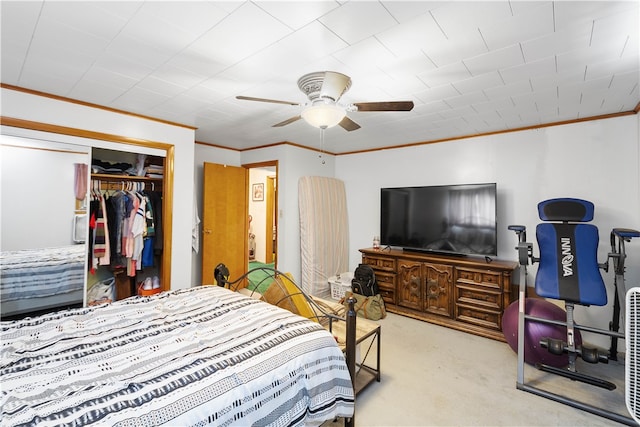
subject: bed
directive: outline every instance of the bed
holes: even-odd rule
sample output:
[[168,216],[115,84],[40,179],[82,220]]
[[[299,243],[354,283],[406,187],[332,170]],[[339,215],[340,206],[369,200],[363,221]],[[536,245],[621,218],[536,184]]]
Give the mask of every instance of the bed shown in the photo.
[[276,306],[219,286],[202,286],[166,292],[149,297],[133,297],[110,304],[62,311],[37,317],[1,323],[1,366],[2,390],[0,402],[2,425],[41,423],[45,425],[108,425],[112,426],[169,425],[317,425],[340,416],[352,421],[355,401],[349,369],[335,339],[322,325]]
[[3,317],[4,316],[75,304],[82,304],[84,295],[86,245],[70,245],[58,247],[4,251],[0,252],[0,309]]

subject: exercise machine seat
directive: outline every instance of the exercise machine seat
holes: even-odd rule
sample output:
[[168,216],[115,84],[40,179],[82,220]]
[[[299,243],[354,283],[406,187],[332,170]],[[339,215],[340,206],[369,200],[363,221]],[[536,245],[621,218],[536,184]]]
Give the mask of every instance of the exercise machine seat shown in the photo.
[[542,297],[556,299],[583,305],[592,305],[603,306],[607,304],[606,288],[600,272],[597,256],[599,237],[598,229],[593,224],[583,224],[593,219],[594,205],[590,202],[582,199],[560,198],[543,201],[538,204],[539,218],[544,221],[556,221],[539,224],[536,229],[536,233],[540,254],[539,266],[535,282],[536,293]]

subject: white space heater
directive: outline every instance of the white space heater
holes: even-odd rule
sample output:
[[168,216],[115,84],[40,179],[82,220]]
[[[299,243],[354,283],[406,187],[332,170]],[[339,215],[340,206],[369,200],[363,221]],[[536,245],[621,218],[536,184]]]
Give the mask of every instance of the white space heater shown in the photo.
[[640,286],[629,289],[626,295],[625,344],[626,342],[625,373],[625,397],[627,409],[632,417],[636,422],[640,423]]

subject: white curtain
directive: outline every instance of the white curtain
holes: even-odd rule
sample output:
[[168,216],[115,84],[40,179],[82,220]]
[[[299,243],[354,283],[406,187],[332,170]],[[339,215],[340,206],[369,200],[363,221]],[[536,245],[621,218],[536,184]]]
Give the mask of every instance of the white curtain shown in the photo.
[[329,298],[331,294],[328,278],[337,274],[348,271],[348,222],[344,182],[334,178],[309,176],[300,178],[298,191],[299,201],[301,249],[301,285],[304,290],[313,295]]

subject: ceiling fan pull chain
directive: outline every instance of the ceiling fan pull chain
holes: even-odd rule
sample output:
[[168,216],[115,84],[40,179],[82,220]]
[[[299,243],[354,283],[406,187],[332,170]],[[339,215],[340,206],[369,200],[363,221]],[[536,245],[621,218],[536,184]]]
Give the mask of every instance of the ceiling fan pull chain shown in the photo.
[[325,129],[320,127],[321,137],[320,152],[319,157],[322,161],[322,164],[325,164],[325,160],[323,159],[324,147],[324,139],[325,133],[324,135]]

